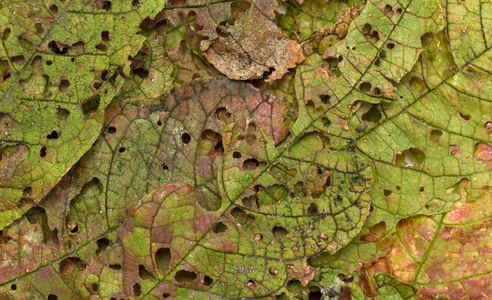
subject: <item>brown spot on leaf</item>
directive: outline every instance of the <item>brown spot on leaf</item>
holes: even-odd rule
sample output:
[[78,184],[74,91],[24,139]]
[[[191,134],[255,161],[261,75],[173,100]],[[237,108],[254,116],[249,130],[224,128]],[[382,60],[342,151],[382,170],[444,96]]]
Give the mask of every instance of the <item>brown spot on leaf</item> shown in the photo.
[[476,149],[474,155],[475,159],[481,161],[492,161],[492,146],[486,143],[482,142],[476,145]]

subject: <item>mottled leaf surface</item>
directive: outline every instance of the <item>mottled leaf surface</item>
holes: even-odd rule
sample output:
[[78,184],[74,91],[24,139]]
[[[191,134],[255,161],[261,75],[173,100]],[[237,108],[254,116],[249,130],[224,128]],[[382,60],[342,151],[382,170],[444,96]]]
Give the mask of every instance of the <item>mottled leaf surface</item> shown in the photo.
[[3,50],[0,54],[0,124],[2,135],[0,147],[0,299],[17,299],[487,299],[491,297],[490,247],[492,139],[490,49],[491,2],[438,0],[412,1],[228,1],[186,0],[117,2],[117,1],[8,2],[0,5],[0,34]]

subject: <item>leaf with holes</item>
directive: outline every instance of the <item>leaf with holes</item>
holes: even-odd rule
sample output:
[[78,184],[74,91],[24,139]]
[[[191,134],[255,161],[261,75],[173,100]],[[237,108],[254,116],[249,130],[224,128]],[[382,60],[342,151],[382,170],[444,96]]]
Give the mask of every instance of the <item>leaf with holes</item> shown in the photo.
[[[349,126],[356,136],[358,147],[370,160],[377,179],[370,194],[373,212],[358,237],[347,247],[334,255],[326,253],[315,258],[310,262],[316,266],[327,264],[346,269],[371,269],[378,264],[378,258],[386,255],[393,256],[396,248],[403,249],[398,244],[417,243],[423,252],[434,253],[432,247],[426,250],[424,246],[430,240],[412,241],[422,226],[416,224],[412,235],[408,232],[405,243],[395,224],[405,224],[406,220],[416,220],[420,224],[425,221],[429,224],[424,231],[430,232],[430,224],[437,224],[443,213],[477,201],[486,195],[491,182],[490,163],[490,113],[489,86],[492,79],[484,61],[490,59],[487,41],[490,37],[479,31],[480,35],[475,35],[477,47],[484,50],[460,66],[461,54],[456,45],[461,45],[466,54],[469,48],[462,41],[469,39],[468,35],[457,36],[453,34],[446,36],[445,32],[424,35],[422,42],[429,51],[422,53],[413,70],[404,76],[396,86],[398,93],[397,101],[376,103],[360,100],[351,107]],[[442,272],[441,263],[445,263],[446,259],[430,266],[423,266],[428,258],[405,257],[405,251],[400,256],[394,257],[392,264],[406,270],[396,275],[407,282],[422,287],[422,297],[429,297],[437,293],[447,293],[424,279],[425,273]],[[460,5],[448,3],[446,21],[462,18]],[[452,298],[460,298],[469,291],[462,282],[452,287],[450,281],[444,282],[442,286],[451,289],[459,288],[460,293],[447,295]],[[410,271],[410,265],[398,266],[405,262],[418,269],[416,277],[406,277],[402,274]],[[446,241],[450,243],[463,243],[464,235],[452,235]],[[483,18],[490,14],[490,6],[484,6],[482,10]],[[471,281],[490,282],[488,278],[478,276]],[[464,273],[459,269],[455,282],[460,281]],[[481,246],[470,246],[471,251],[478,250]],[[460,198],[471,203],[454,202]],[[413,217],[419,215],[426,215],[434,217]],[[391,267],[388,272],[398,272]],[[474,7],[477,14],[480,7]],[[449,25],[447,31],[455,25]]]
[[155,14],[155,4],[151,3],[137,6],[127,3],[100,1],[95,5],[90,5],[89,1],[52,1],[48,3],[36,1],[12,1],[2,6],[0,13],[0,27],[2,46],[0,61],[2,75],[0,79],[0,119],[2,124],[1,149],[0,210],[22,210],[25,204],[37,204],[92,145],[99,134],[104,118],[104,109],[118,92],[124,80],[130,73],[130,56],[134,56],[142,46],[143,36],[135,35],[143,16]]
[[488,2],[448,0],[402,1],[239,1],[173,0],[156,2],[87,0],[44,3],[30,0],[1,6],[0,31],[3,51],[0,55],[0,125],[2,129],[0,172],[0,299],[185,299],[189,298],[342,299],[490,298],[490,241],[492,162],[491,73],[490,58],[492,4]]

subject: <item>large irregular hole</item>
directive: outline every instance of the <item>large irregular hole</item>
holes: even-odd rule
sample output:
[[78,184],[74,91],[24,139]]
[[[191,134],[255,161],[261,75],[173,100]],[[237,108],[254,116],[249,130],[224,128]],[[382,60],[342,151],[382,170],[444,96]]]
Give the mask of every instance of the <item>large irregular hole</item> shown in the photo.
[[222,108],[218,108],[215,112],[215,117],[219,120],[226,120],[230,118],[231,116],[231,115],[227,110],[225,107],[220,107]]
[[190,282],[196,279],[197,277],[197,273],[189,271],[184,270],[181,270],[177,271],[174,277],[177,282],[179,283],[186,282]]
[[257,137],[255,134],[251,133],[247,133],[246,136],[246,142],[250,145],[254,145],[252,144],[256,141]]
[[382,115],[380,111],[378,110],[376,106],[372,106],[367,112],[362,115],[362,120],[369,122],[375,122],[373,123],[379,122],[382,117]]
[[236,208],[232,209],[231,214],[240,224],[245,224],[246,222],[247,216],[244,210],[238,207],[234,207]]
[[10,35],[11,31],[11,29],[9,28],[5,28],[7,29],[3,29],[5,30],[3,31],[1,39],[3,40],[7,40]]
[[68,89],[70,85],[70,84],[69,80],[64,79],[60,81],[59,87],[59,91],[63,93],[65,93]]
[[51,5],[50,5],[49,9],[50,11],[53,15],[57,15],[59,11],[58,6],[54,4],[53,4]]
[[110,264],[109,267],[110,268],[114,270],[121,270],[122,266],[119,264]]
[[208,129],[203,131],[199,143],[198,151],[198,155],[203,156],[212,155],[210,156],[222,155],[224,152],[222,141],[222,136],[218,133],[212,130]]
[[85,116],[97,110],[100,104],[100,95],[98,94],[89,99],[84,103],[82,105],[82,110]]
[[430,133],[430,137],[429,137],[431,141],[436,142],[438,141],[443,134],[443,132],[442,131],[433,129]]
[[323,295],[320,288],[317,286],[312,286],[311,288],[310,286],[310,291],[309,293],[308,300],[321,300],[323,297]]
[[255,289],[256,285],[256,283],[252,280],[248,280],[245,285],[245,287],[251,290]]
[[362,29],[361,30],[364,35],[365,35],[369,34],[372,28],[372,27],[369,23],[365,23]]
[[106,52],[108,48],[107,49],[107,45],[103,43],[100,43],[96,45],[95,48],[100,51],[102,52]]
[[410,88],[418,92],[422,92],[425,88],[425,83],[420,78],[416,77],[412,77],[410,80]]
[[22,55],[17,55],[19,56],[15,56],[11,57],[11,62],[14,64],[23,64],[24,62],[24,56]]
[[384,8],[384,12],[387,16],[391,18],[392,17],[394,13],[393,11],[393,7],[391,5],[387,4]]
[[100,8],[98,9],[107,10],[105,11],[110,11],[112,7],[112,2],[110,1],[104,1],[100,4]]
[[74,276],[77,272],[85,270],[87,266],[79,257],[68,257],[59,262],[59,268],[60,266],[59,273],[63,278],[70,278]]
[[320,96],[319,94],[320,99],[323,104],[329,104],[329,99],[330,101],[331,96],[325,94],[321,94]]
[[396,156],[396,163],[401,166],[404,167],[419,167],[423,162],[425,158],[425,154],[420,150],[416,148],[409,148],[409,149],[402,151],[398,151],[397,155]]
[[58,106],[56,109],[56,113],[58,117],[58,119],[62,120],[66,120],[70,114],[70,111],[68,109],[62,108]]
[[96,251],[96,255],[98,255],[106,249],[111,243],[109,239],[105,237],[104,238],[98,239],[97,242],[98,249]]
[[41,148],[40,153],[40,157],[44,158],[45,156],[46,158],[47,152],[47,147],[45,146]]
[[386,223],[382,221],[374,225],[369,228],[369,233],[360,237],[360,241],[365,242],[363,243],[368,243],[377,241],[386,230]]
[[258,160],[254,158],[249,158],[251,159],[246,159],[243,163],[242,168],[247,171],[252,171],[259,167],[259,162]]
[[281,200],[285,199],[288,195],[289,193],[289,189],[283,185],[279,184],[274,184],[272,185],[267,187],[263,189],[263,190],[258,196],[260,205],[271,205],[276,203]]
[[288,234],[288,232],[285,228],[278,226],[274,226],[272,230],[272,233],[275,239],[279,241]]
[[242,201],[243,205],[248,208],[255,210],[259,209],[259,207],[258,198],[254,196],[250,196],[250,197],[243,198]]
[[57,131],[53,130],[48,136],[47,134],[47,139],[55,139],[59,138],[59,133]]
[[101,36],[101,37],[104,43],[105,42],[109,42],[109,31],[105,30],[107,31],[102,31]]
[[138,297],[140,296],[142,291],[141,286],[139,283],[135,283],[133,286],[133,291],[135,296]]
[[150,74],[148,70],[142,67],[138,68],[137,68],[133,70],[132,69],[132,73],[143,79],[147,79],[149,77],[149,73]]
[[26,187],[23,191],[23,197],[30,197],[32,194],[32,188],[30,187]]
[[227,229],[227,227],[223,222],[219,222],[215,224],[212,229],[213,232],[216,233],[216,234],[225,232]]
[[157,266],[157,270],[162,274],[166,273],[167,269],[169,268],[169,264],[171,261],[171,250],[168,248],[159,248],[155,254],[155,262]]
[[310,215],[314,215],[318,214],[318,208],[316,204],[312,203],[308,208],[307,213]]
[[367,82],[364,82],[360,84],[359,88],[361,92],[365,92],[365,93],[370,91],[372,87],[371,83]]
[[147,271],[143,265],[139,265],[139,277],[143,280],[155,281],[155,279],[153,275],[148,271]]
[[93,86],[95,90],[99,90],[102,86],[102,83],[98,81],[95,81],[93,84]]
[[109,71],[107,70],[103,70],[101,73],[100,78],[102,81],[106,81],[108,78]]
[[380,39],[378,31],[373,29],[372,25],[368,23],[367,23],[363,26],[362,31],[362,32],[366,39],[370,41],[370,42],[374,44],[378,42]]
[[300,281],[296,279],[293,279],[287,282],[287,289],[291,291],[301,291],[302,289],[302,285]]
[[55,41],[51,41],[48,45],[48,47],[53,53],[61,55],[67,55],[68,52],[70,47],[66,45],[59,43]]
[[182,57],[186,57],[187,55],[191,53],[191,51],[189,47],[188,46],[188,42],[187,44],[186,40],[182,40],[178,48],[178,52]]
[[36,34],[40,35],[41,34],[44,32],[43,24],[41,23],[36,23],[35,26],[36,30]]
[[213,279],[210,277],[206,275],[205,274],[203,282],[205,286],[209,286],[213,283]]
[[435,38],[435,34],[432,32],[428,32],[421,36],[421,43],[423,48],[425,48],[429,46],[433,41]]

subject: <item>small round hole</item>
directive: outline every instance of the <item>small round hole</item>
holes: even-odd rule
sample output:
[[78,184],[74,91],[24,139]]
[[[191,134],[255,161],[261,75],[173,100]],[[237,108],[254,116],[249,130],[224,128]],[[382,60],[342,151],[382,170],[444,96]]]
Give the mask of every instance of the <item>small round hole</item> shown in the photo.
[[241,153],[237,151],[233,152],[233,158],[234,158],[238,159],[242,157]]
[[108,128],[108,133],[111,134],[117,133],[115,132],[117,131],[115,127],[112,126]]
[[191,140],[191,136],[187,133],[183,133],[181,137],[182,141],[184,144],[188,144]]
[[120,152],[118,153],[123,153],[127,150],[126,149],[125,147],[120,147],[118,151]]

